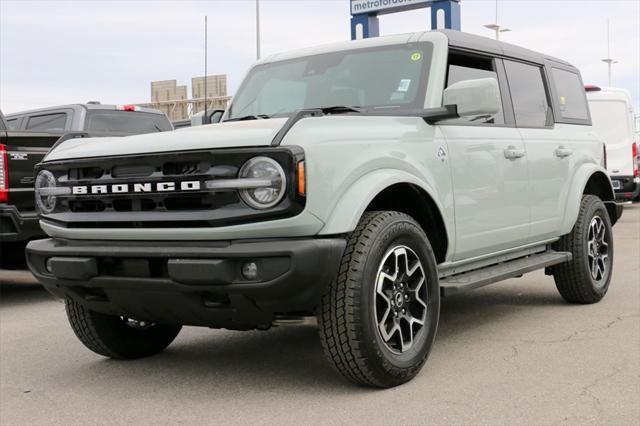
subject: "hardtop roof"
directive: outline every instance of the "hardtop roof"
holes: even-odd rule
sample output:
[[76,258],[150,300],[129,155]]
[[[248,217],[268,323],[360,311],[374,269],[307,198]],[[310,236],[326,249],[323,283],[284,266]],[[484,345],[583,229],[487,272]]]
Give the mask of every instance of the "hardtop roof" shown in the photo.
[[[116,110],[118,105],[85,103],[87,104],[76,103],[78,104],[70,104],[55,106],[34,109],[21,111],[5,115],[6,119],[19,116],[28,115],[36,113],[43,113],[65,109],[80,110],[78,109],[95,110]],[[162,111],[150,108],[138,107],[140,109],[137,112],[156,114],[163,114]]]

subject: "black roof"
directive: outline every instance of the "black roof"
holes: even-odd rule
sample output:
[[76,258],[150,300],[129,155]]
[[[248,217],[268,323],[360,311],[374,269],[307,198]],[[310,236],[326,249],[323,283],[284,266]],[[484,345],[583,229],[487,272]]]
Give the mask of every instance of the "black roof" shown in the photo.
[[518,46],[486,37],[458,31],[442,29],[444,30],[437,30],[448,37],[450,46],[465,49],[491,53],[502,56],[514,58],[536,63],[543,64],[547,61],[574,68],[571,64],[563,60],[556,58]]

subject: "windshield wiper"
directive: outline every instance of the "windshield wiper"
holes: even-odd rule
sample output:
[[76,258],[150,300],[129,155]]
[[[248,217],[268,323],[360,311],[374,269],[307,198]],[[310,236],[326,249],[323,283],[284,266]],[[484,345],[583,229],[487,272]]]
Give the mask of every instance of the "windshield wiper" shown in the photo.
[[322,107],[316,108],[327,114],[335,114],[355,112],[359,113],[363,113],[365,111],[361,107],[355,106],[329,106],[327,107]]
[[256,115],[247,115],[235,118],[233,118],[225,120],[225,122],[242,121],[252,120],[265,119],[270,118],[268,115],[264,114],[260,114]]

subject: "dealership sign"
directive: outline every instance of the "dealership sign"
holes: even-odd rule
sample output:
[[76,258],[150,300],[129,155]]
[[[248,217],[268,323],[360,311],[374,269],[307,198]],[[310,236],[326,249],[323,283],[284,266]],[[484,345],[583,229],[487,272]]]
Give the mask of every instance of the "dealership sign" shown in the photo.
[[393,12],[400,11],[397,9],[407,10],[425,7],[430,3],[432,3],[436,0],[351,0],[351,15],[370,13],[381,13],[395,11]]

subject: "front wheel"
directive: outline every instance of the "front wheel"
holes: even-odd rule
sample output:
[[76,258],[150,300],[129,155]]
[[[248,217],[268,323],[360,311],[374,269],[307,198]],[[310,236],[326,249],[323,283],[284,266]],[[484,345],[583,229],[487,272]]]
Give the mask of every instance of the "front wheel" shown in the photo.
[[349,237],[338,275],[322,298],[319,319],[320,337],[326,354],[335,367],[344,377],[358,384],[379,387],[392,387],[408,381],[418,373],[427,359],[435,338],[439,316],[440,302],[438,275],[433,251],[424,232],[412,218],[402,213],[387,211],[365,213],[357,228]]
[[134,359],[149,356],[161,352],[173,341],[181,329],[180,325],[164,325],[103,314],[86,308],[71,298],[66,298],[65,303],[68,320],[74,332],[78,338],[86,347],[94,352],[103,356],[118,359]]
[[579,303],[586,304],[595,303],[601,300],[608,290],[612,275],[614,248],[611,222],[604,203],[597,197],[592,195],[585,195],[582,199],[578,218],[571,233],[562,237],[555,246],[555,250],[571,252],[573,257],[571,261],[553,267],[552,271],[557,288],[563,298],[570,303]]

